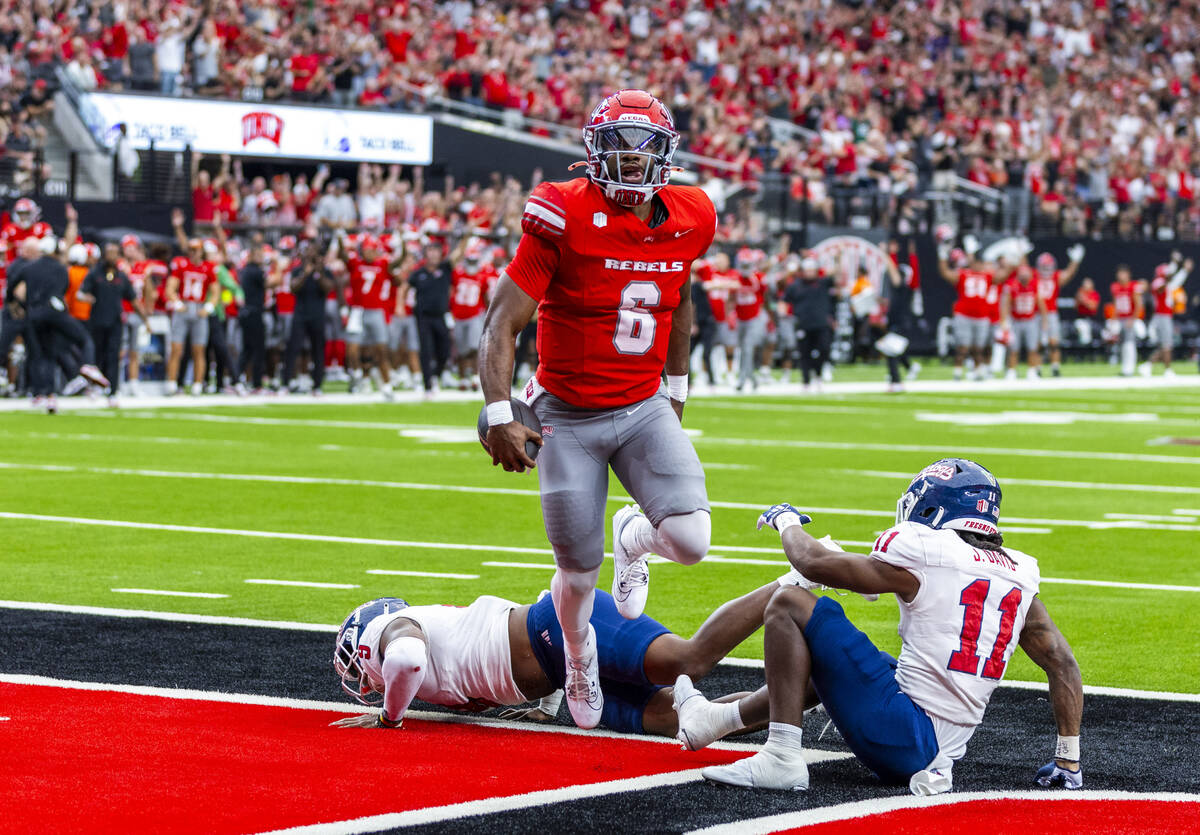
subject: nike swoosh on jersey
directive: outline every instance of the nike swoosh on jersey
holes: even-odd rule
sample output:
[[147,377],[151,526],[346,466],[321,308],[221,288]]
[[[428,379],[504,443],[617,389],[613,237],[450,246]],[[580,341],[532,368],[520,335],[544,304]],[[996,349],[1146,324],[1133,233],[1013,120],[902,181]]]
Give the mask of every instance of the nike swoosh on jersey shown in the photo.
[[674,235],[675,238],[682,237],[694,230],[690,228],[682,231],[676,231]]

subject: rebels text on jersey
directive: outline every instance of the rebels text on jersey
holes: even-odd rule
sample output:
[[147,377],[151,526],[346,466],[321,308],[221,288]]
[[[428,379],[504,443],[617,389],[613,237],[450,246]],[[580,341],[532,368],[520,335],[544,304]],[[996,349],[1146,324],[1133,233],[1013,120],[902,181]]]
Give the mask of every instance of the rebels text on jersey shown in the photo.
[[206,301],[210,288],[217,281],[213,263],[206,261],[197,264],[186,257],[182,256],[173,259],[170,264],[170,274],[179,280],[178,293],[181,301],[187,303],[202,303]]
[[879,535],[870,557],[911,572],[921,583],[911,603],[898,598],[900,612],[899,633],[903,642],[896,675],[900,688],[929,715],[969,729],[980,723],[991,694],[1003,677],[1008,662],[1014,652],[1028,612],[1039,587],[1040,573],[1036,559],[1007,547],[1005,553],[969,546],[954,530],[932,528],[912,522],[904,522]]
[[953,313],[973,318],[989,318],[990,313],[988,297],[993,281],[992,273],[967,269],[959,270],[957,282],[957,298],[953,307]]
[[454,268],[451,277],[450,313],[455,320],[461,321],[471,319],[485,312],[487,305],[487,294],[497,273],[493,267],[488,266],[471,273],[461,268]]
[[382,310],[387,307],[387,302],[391,297],[391,277],[388,260],[382,256],[369,262],[364,260],[355,253],[346,260],[350,278],[351,306]]
[[658,390],[667,355],[673,316],[688,281],[692,262],[706,252],[715,234],[716,214],[709,197],[698,188],[670,185],[656,194],[669,217],[653,229],[629,210],[612,204],[586,177],[565,182],[540,184],[531,194],[522,219],[523,238],[506,272],[518,287],[539,303],[537,347],[540,362],[536,377],[546,390],[568,403],[581,408],[615,408],[647,399]]

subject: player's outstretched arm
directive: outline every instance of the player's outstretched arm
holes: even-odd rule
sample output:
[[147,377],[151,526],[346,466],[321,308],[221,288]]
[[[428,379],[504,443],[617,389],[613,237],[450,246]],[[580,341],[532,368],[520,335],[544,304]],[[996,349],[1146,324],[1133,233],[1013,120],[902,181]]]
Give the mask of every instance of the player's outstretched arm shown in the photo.
[[1079,741],[1083,704],[1082,680],[1079,666],[1067,641],[1049,615],[1040,598],[1034,598],[1019,639],[1019,645],[1034,662],[1046,672],[1049,685],[1049,693],[1058,733],[1055,758],[1038,772],[1037,783],[1043,786],[1059,786],[1074,790],[1082,786],[1082,771],[1080,765]]
[[[537,302],[527,294],[506,274],[502,274],[493,299],[486,313],[478,357],[481,383],[486,403],[508,407],[514,362],[516,337],[532,317],[537,307]],[[525,452],[525,441],[532,440],[540,446],[542,442],[541,436],[510,415],[507,422],[490,425],[487,436],[487,450],[491,454],[494,465],[502,465],[506,471],[522,472],[534,466],[534,462]]]
[[893,593],[906,600],[911,600],[919,591],[920,583],[916,576],[904,569],[864,556],[830,549],[803,530],[803,525],[810,523],[812,518],[787,504],[779,504],[770,508],[761,515],[758,522],[759,529],[768,525],[779,531],[786,556],[791,564],[807,579],[830,587],[865,594]]

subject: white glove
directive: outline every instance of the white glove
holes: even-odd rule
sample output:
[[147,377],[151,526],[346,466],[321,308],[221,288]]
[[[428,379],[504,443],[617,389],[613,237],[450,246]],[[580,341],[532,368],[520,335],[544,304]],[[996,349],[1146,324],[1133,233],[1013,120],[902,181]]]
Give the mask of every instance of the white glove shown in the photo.
[[1086,249],[1082,243],[1078,243],[1067,249],[1067,253],[1069,260],[1073,263],[1079,263],[1083,259]]
[[973,257],[980,250],[980,243],[977,237],[972,234],[966,234],[963,239],[963,248],[969,257]]
[[949,242],[945,242],[938,244],[937,253],[939,261],[946,261],[948,260],[951,248]]

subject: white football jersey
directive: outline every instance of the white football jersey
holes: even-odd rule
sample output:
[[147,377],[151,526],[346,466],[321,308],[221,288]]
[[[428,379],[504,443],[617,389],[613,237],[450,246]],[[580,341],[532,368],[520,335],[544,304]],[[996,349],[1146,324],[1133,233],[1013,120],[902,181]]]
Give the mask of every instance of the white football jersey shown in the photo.
[[427,664],[425,676],[415,697],[429,703],[454,707],[477,707],[515,705],[527,701],[513,679],[507,614],[519,604],[493,596],[482,596],[466,607],[442,606],[414,606],[372,619],[365,628],[359,642],[371,649],[370,655],[362,658],[363,667],[373,685],[383,691],[382,656],[376,651],[384,628],[398,617],[412,620],[422,627],[427,643]]
[[897,598],[900,610],[899,633],[903,642],[895,677],[900,688],[933,719],[942,750],[953,758],[961,756],[971,732],[982,720],[984,710],[1015,649],[1028,612],[1039,589],[1040,573],[1036,559],[1005,546],[1005,554],[969,546],[953,530],[937,529],[905,521],[883,533],[876,541],[870,557],[910,571],[920,579],[920,590],[909,604]]

